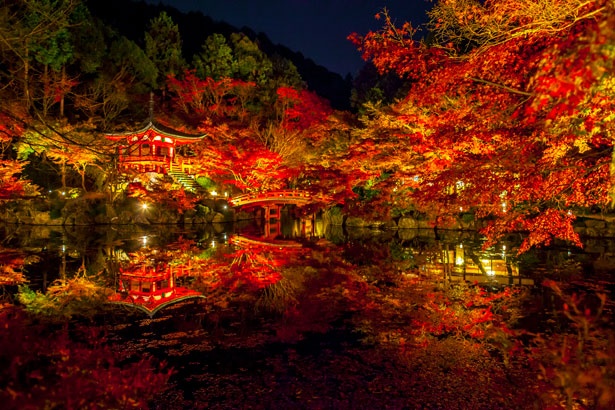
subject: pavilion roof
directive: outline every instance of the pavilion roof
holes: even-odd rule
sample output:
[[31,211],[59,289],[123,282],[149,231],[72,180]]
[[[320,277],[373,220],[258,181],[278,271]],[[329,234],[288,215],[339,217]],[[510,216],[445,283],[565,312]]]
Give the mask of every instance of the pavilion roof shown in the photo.
[[182,142],[186,143],[195,142],[204,138],[206,134],[197,135],[185,133],[160,125],[156,125],[150,121],[146,126],[138,130],[115,133],[108,133],[104,135],[108,140],[120,141],[124,139],[128,142],[133,142],[136,140],[153,140],[157,136],[171,138],[178,142]]
[[152,297],[146,298],[141,295],[131,295],[130,292],[117,292],[108,297],[108,302],[111,303],[136,308],[152,316],[161,309],[172,304],[188,299],[195,298],[206,298],[202,293],[183,287],[174,287],[171,295],[163,297],[158,300]]

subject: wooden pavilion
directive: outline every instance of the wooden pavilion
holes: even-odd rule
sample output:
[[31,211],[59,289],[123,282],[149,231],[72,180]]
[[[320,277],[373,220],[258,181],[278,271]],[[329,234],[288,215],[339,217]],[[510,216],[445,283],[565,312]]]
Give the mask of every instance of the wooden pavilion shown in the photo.
[[119,133],[106,134],[105,138],[119,143],[118,148],[118,167],[122,170],[134,170],[138,172],[154,172],[165,174],[176,172],[191,174],[192,163],[190,158],[178,154],[178,147],[196,142],[203,139],[206,135],[191,135],[172,130],[155,124],[151,120],[146,126],[138,130]]

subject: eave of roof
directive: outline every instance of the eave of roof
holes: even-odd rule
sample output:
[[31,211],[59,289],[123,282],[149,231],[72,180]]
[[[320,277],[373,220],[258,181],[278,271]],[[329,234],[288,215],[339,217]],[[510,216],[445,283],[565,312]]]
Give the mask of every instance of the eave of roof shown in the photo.
[[179,141],[192,142],[200,140],[204,138],[206,134],[197,135],[189,134],[173,130],[159,125],[157,127],[151,120],[146,126],[138,130],[118,133],[109,133],[105,134],[105,137],[110,140],[118,141],[123,139],[127,139],[136,136],[140,136],[149,133],[154,133],[163,137],[169,137]]

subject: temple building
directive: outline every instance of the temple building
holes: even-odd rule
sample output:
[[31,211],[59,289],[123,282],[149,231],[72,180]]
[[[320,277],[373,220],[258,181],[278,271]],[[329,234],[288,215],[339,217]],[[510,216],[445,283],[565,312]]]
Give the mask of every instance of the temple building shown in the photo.
[[119,143],[118,148],[118,166],[120,170],[134,170],[138,172],[155,172],[163,174],[169,174],[176,172],[192,174],[192,163],[190,157],[179,154],[178,147],[196,142],[203,139],[206,135],[190,135],[155,125],[150,121],[146,126],[138,130],[121,133],[106,134],[105,138]]

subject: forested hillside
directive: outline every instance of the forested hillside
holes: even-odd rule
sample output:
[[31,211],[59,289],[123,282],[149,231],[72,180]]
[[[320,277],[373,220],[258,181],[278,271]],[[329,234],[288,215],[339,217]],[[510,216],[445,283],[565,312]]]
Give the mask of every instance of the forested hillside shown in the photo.
[[281,59],[290,61],[297,69],[298,73],[309,89],[330,101],[332,106],[337,109],[348,109],[351,89],[351,79],[329,71],[324,67],[305,57],[299,52],[291,50],[283,44],[273,44],[266,34],[254,32],[250,27],[234,27],[224,22],[213,20],[199,12],[183,13],[172,7],[161,5],[154,6],[141,1],[131,1],[113,0],[101,2],[89,0],[87,4],[93,15],[99,18],[106,24],[140,45],[143,45],[143,35],[151,19],[158,15],[163,11],[167,13],[178,26],[182,40],[182,52],[185,58],[189,61],[202,50],[202,46],[208,36],[217,33],[228,38],[231,34],[240,32],[246,35],[272,60]]

